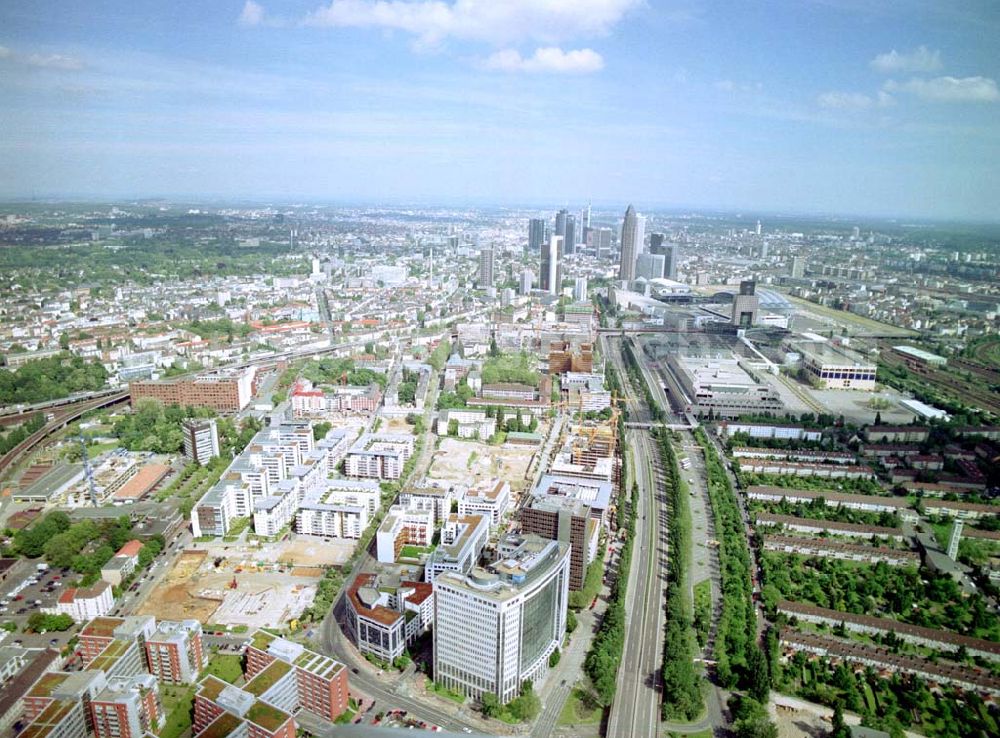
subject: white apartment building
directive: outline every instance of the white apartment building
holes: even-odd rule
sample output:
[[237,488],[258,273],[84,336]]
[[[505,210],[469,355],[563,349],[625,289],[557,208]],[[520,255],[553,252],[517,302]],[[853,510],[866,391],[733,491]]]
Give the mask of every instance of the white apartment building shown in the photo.
[[537,536],[529,535],[517,540],[517,545],[508,547],[508,557],[486,569],[476,568],[467,574],[443,573],[434,579],[434,679],[446,687],[475,698],[491,692],[504,704],[517,696],[524,679],[540,682],[547,672],[549,657],[564,638],[568,589],[570,544],[545,540]]
[[411,510],[399,505],[393,505],[387,513],[376,533],[377,561],[384,563],[394,563],[399,556],[403,546],[410,545],[424,547],[429,546],[432,542],[435,528],[433,512],[429,510]]
[[453,422],[457,438],[472,438],[477,437],[484,440],[493,436],[496,431],[496,419],[487,417],[485,410],[467,410],[450,409],[440,411],[437,420],[436,431],[439,436],[449,435],[449,430]]
[[236,518],[253,516],[254,531],[262,535],[273,535],[291,522],[301,502],[323,486],[331,470],[332,458],[347,446],[340,433],[331,431],[325,439],[316,444],[309,422],[289,421],[261,430],[223,474],[219,482],[201,498],[191,511],[192,530],[195,536],[224,536]]
[[458,512],[459,516],[478,515],[486,516],[492,527],[498,526],[510,506],[510,484],[504,480],[494,479],[483,481],[463,491],[459,498]]
[[103,580],[99,580],[89,588],[69,588],[63,591],[54,607],[42,608],[42,611],[52,614],[67,614],[77,622],[85,622],[106,615],[114,607],[114,600],[111,584]]
[[407,434],[384,433],[380,434],[364,433],[349,450],[346,457],[345,469],[348,476],[355,477],[381,479],[397,479],[401,477],[406,462],[414,451],[414,437]]
[[337,538],[359,538],[378,508],[381,492],[378,483],[372,480],[335,480],[327,479],[323,487],[306,494],[296,514],[296,531],[301,534]]
[[489,529],[489,517],[485,515],[470,515],[450,514],[445,520],[441,530],[441,542],[425,563],[424,577],[426,582],[433,582],[438,575],[445,572],[456,572],[465,575],[476,566],[488,539]]

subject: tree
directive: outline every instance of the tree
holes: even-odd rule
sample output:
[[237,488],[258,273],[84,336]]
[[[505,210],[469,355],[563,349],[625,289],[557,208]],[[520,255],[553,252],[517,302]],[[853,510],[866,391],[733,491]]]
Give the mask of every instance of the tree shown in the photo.
[[559,663],[561,656],[559,649],[557,648],[550,654],[549,661],[549,667],[552,668],[556,666]]
[[762,651],[755,643],[748,647],[747,662],[747,667],[750,695],[761,704],[766,703],[771,685],[771,678],[766,659]]
[[64,332],[60,334],[59,341],[59,345],[62,350],[68,350],[70,346],[70,338],[68,333]]
[[37,612],[31,615],[28,619],[27,624],[28,629],[36,633],[43,633],[49,631],[65,631],[73,626],[74,622],[73,618],[67,614],[63,613],[59,614],[49,614]]
[[498,698],[492,693],[484,693],[481,699],[482,711],[485,716],[491,718],[495,718],[499,716],[502,710],[502,706],[500,703]]
[[577,627],[578,623],[577,618],[575,614],[572,609],[567,609],[566,626],[566,630],[568,634],[574,632]]
[[851,738],[851,730],[846,724],[844,719],[842,703],[838,700],[834,708],[830,738]]
[[874,425],[879,426],[882,424],[882,420],[880,411],[877,411],[875,417],[874,421]]

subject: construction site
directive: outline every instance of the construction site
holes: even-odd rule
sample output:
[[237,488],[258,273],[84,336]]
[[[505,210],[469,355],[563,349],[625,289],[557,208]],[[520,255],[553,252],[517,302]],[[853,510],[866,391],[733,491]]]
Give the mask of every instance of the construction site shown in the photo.
[[162,619],[195,619],[203,623],[243,630],[289,623],[298,618],[314,598],[317,584],[327,566],[343,564],[351,553],[353,541],[341,545],[325,543],[321,545],[306,538],[258,547],[219,544],[185,550],[181,553],[172,569],[142,605],[138,614],[153,614]]

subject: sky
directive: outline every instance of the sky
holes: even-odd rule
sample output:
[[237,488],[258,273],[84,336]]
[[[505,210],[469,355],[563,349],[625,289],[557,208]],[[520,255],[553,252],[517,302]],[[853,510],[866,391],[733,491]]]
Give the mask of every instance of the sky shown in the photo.
[[933,219],[1000,220],[1000,5],[994,0],[273,0],[151,1],[0,0],[0,197],[155,197],[347,202],[614,204],[777,212],[906,216]]

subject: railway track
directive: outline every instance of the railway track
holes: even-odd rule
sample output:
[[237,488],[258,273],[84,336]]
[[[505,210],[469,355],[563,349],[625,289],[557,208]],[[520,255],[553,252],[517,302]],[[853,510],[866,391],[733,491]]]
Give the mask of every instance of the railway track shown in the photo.
[[911,373],[927,380],[929,384],[938,386],[955,399],[967,405],[1000,415],[1000,395],[971,383],[966,380],[957,379],[952,375],[944,371],[913,365],[904,359],[895,357],[889,352],[883,352],[879,360],[890,367],[902,368]]
[[91,411],[116,405],[128,401],[130,395],[125,391],[82,402],[74,406],[63,406],[53,413],[54,417],[40,429],[29,436],[0,458],[0,476],[28,453],[39,443],[57,431]]

